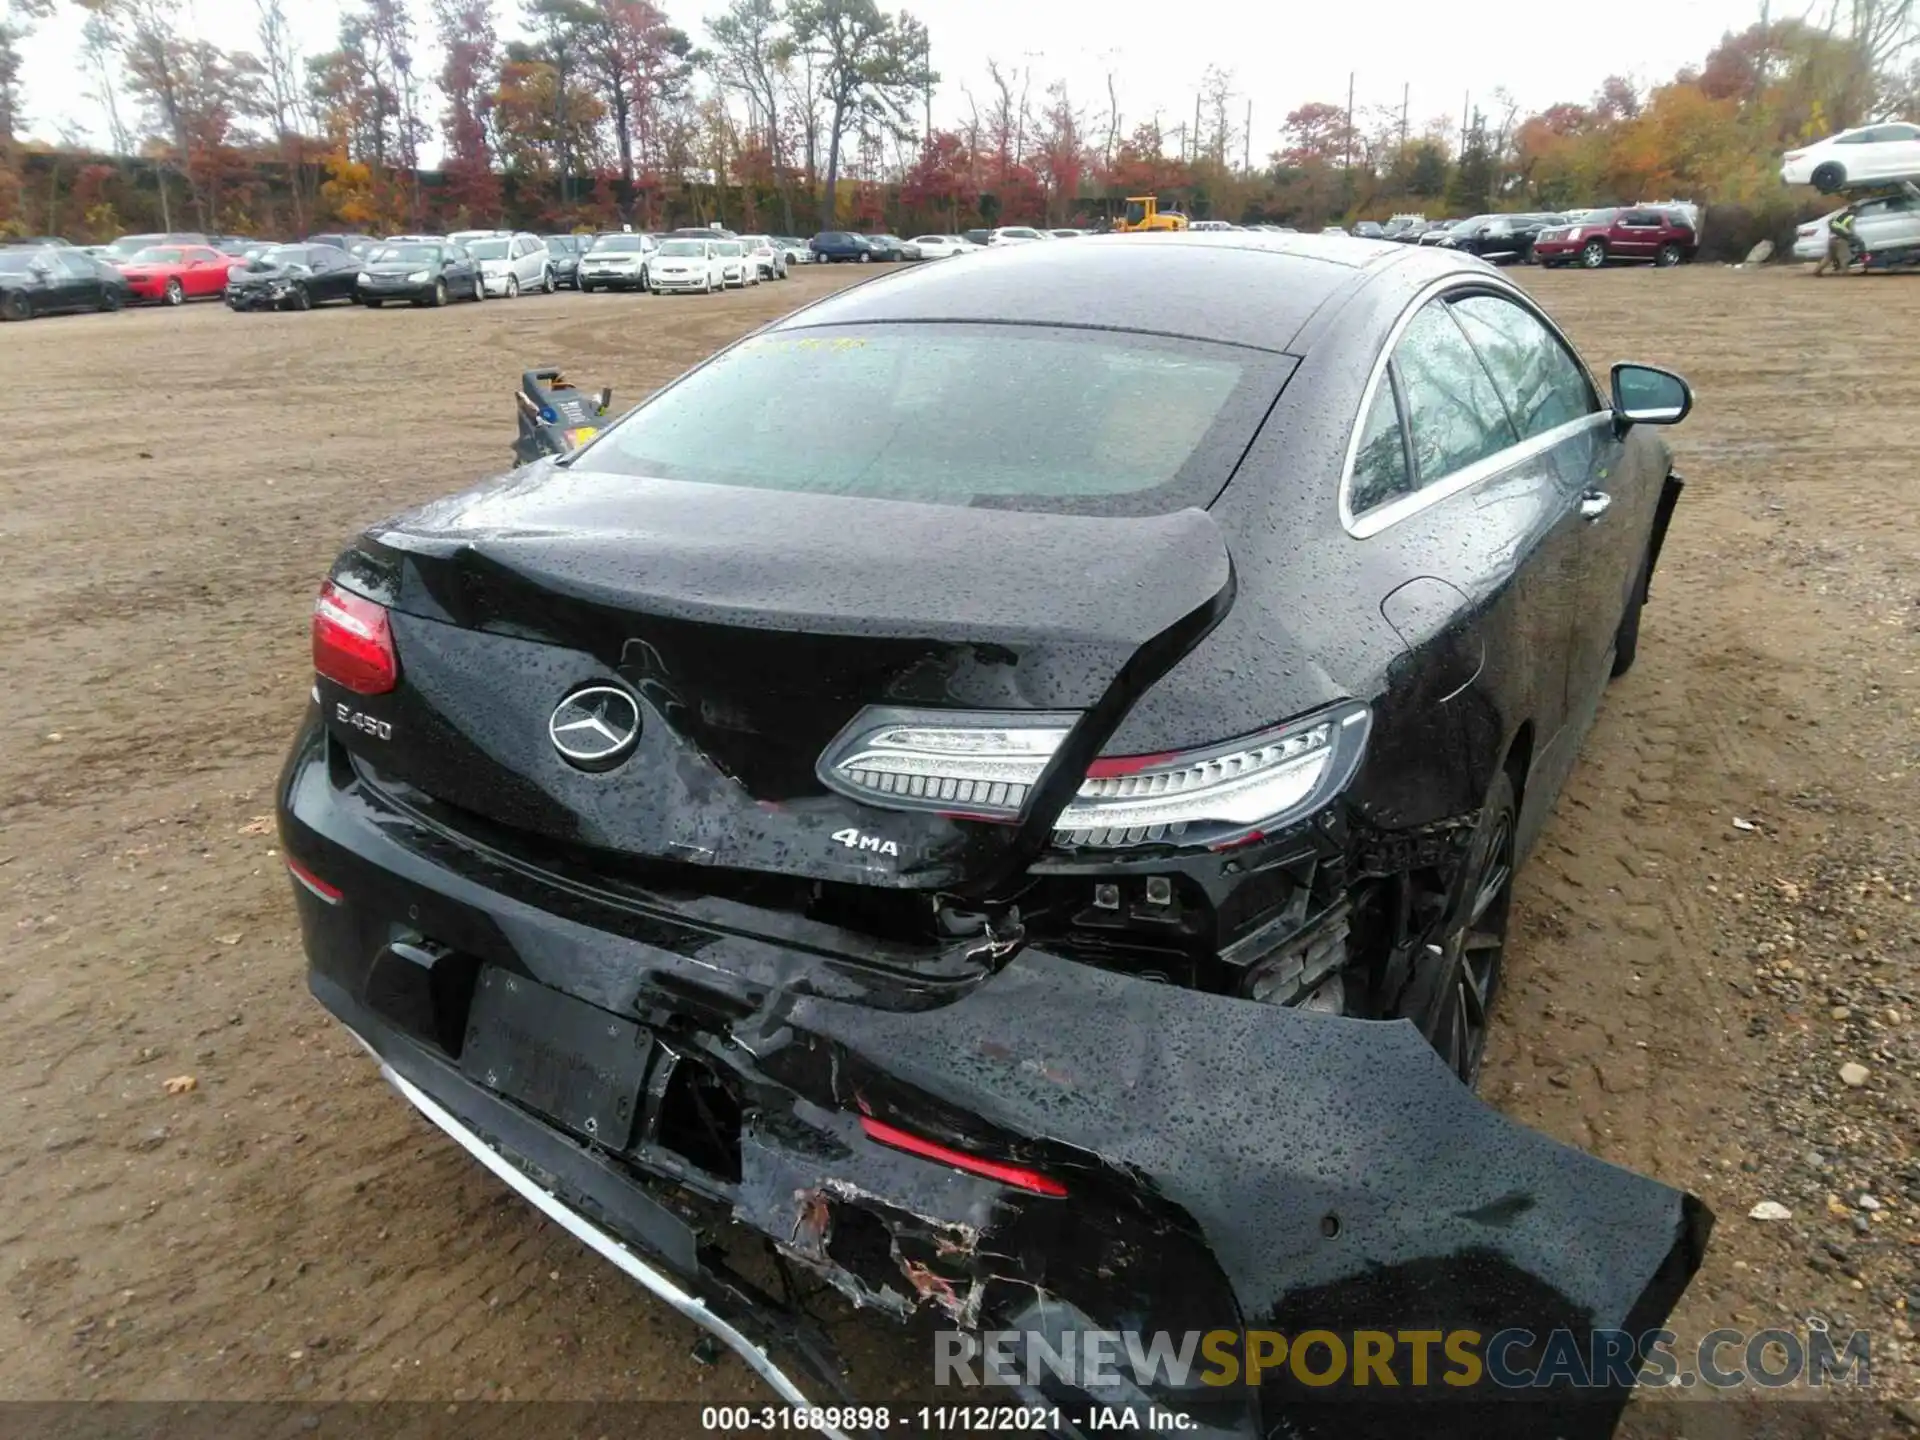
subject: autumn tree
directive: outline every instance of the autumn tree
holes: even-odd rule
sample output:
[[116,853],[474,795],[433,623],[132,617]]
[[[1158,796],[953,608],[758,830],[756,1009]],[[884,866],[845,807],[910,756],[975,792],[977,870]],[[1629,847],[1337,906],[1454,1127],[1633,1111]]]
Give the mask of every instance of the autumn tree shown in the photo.
[[826,110],[827,163],[821,217],[822,228],[832,228],[843,141],[860,124],[905,126],[912,100],[937,79],[927,65],[928,48],[925,27],[904,13],[895,17],[880,10],[874,0],[796,0],[790,16],[796,43],[809,52],[822,74],[821,89]]
[[1047,193],[1046,219],[1062,224],[1074,211],[1090,159],[1083,112],[1073,105],[1065,81],[1056,81],[1047,88],[1047,101],[1039,115],[1034,134],[1034,161]]
[[502,192],[489,145],[489,122],[498,83],[499,47],[490,0],[434,0],[434,21],[443,61],[438,83],[444,102],[440,125],[445,143],[444,169],[448,203],[455,216],[469,225],[483,217],[492,223],[500,218]]
[[270,124],[278,153],[287,171],[296,234],[307,233],[307,218],[315,197],[308,185],[309,114],[302,79],[302,59],[282,0],[256,0],[258,54],[261,62],[263,113]]
[[791,91],[789,81],[797,49],[777,0],[732,0],[725,12],[707,22],[714,47],[709,60],[716,82],[724,89],[740,95],[746,104],[750,128],[764,145],[781,199],[783,229],[790,232],[795,226],[783,120],[783,97]]
[[663,13],[645,0],[543,0],[543,4],[569,32],[569,46],[584,79],[604,104],[610,120],[620,173],[616,193],[622,218],[631,223],[636,185],[636,153],[650,166],[659,164],[663,148],[660,120],[664,109],[684,96],[691,74],[691,42],[685,33],[669,25]]
[[901,186],[900,199],[909,214],[930,216],[936,226],[952,232],[960,229],[961,209],[971,207],[973,195],[971,180],[972,158],[962,137],[950,131],[936,131],[923,142],[919,157],[907,172]]

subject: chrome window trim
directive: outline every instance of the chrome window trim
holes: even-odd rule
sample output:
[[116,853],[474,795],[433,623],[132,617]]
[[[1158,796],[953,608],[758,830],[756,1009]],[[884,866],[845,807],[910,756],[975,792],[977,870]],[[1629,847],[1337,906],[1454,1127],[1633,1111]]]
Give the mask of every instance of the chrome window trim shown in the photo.
[[[1567,439],[1612,418],[1583,359],[1561,329],[1517,287],[1497,277],[1457,273],[1425,285],[1405,307],[1388,332],[1372,368],[1351,426],[1339,480],[1337,500],[1341,526],[1355,539],[1368,539],[1410,516],[1477,485],[1496,474],[1536,456]],[[1356,515],[1351,505],[1353,475],[1363,426],[1401,337],[1415,315],[1434,300],[1449,298],[1457,293],[1462,298],[1475,293],[1490,293],[1519,305],[1564,346],[1588,384],[1594,412],[1485,457],[1411,493]],[[1403,435],[1411,417],[1402,415]]]

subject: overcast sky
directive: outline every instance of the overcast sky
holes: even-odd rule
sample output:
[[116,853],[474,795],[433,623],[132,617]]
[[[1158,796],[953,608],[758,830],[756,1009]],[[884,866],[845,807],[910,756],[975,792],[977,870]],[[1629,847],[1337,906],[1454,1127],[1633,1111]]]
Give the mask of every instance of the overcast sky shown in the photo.
[[[1046,81],[1062,76],[1090,115],[1105,110],[1106,75],[1116,74],[1123,121],[1129,127],[1159,110],[1168,129],[1192,117],[1194,93],[1209,63],[1232,72],[1238,130],[1252,101],[1255,162],[1276,147],[1284,115],[1308,100],[1343,101],[1353,71],[1357,106],[1398,105],[1407,84],[1414,131],[1435,115],[1459,116],[1466,93],[1481,97],[1504,83],[1527,111],[1561,100],[1586,100],[1607,73],[1626,73],[1645,83],[1666,79],[1683,63],[1699,60],[1727,29],[1742,29],[1758,15],[1755,0],[1617,0],[1595,13],[1575,7],[1495,7],[1490,10],[1419,0],[1341,0],[1309,6],[1261,0],[1211,0],[1191,5],[1140,0],[918,0],[906,7],[929,24],[935,68],[945,77],[935,96],[935,124],[953,124],[967,114],[963,83],[984,103],[987,59],[1032,71],[1036,101]],[[78,59],[80,14],[66,5],[26,43],[28,132],[51,139],[68,123],[103,142],[107,131],[99,108],[83,97],[87,86]],[[191,28],[226,48],[252,47],[255,21],[253,0],[189,0]],[[295,27],[309,52],[329,48],[339,10],[327,0],[289,5]],[[669,20],[705,42],[703,17],[722,8],[720,1],[668,0]],[[514,32],[518,0],[502,0],[497,9],[503,34]],[[420,68],[437,71],[438,54],[427,53]],[[424,28],[428,6],[417,0],[415,11]]]

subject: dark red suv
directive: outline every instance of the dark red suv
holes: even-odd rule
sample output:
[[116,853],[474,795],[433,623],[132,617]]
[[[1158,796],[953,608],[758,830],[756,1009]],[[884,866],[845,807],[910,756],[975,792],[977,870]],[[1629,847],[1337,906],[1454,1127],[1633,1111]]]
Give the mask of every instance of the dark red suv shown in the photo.
[[1611,262],[1638,261],[1667,267],[1692,258],[1697,247],[1697,234],[1683,214],[1653,207],[1624,207],[1590,211],[1566,225],[1542,232],[1534,241],[1533,252],[1538,263],[1551,267],[1577,263],[1586,268],[1599,268]]

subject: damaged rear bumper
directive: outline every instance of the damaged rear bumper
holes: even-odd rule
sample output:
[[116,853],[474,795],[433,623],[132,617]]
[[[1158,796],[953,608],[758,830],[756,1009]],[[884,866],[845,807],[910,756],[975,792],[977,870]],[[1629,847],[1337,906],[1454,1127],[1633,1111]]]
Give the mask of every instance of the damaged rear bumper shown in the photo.
[[[924,1311],[960,1331],[1155,1333],[1421,1331],[1644,1332],[1660,1325],[1697,1267],[1710,1220],[1695,1199],[1512,1124],[1465,1091],[1410,1025],[1341,1020],[1138,980],[1027,949],[976,983],[917,994],[894,985],[863,993],[797,948],[785,952],[687,915],[609,913],[588,924],[580,895],[539,884],[377,805],[328,762],[326,743],[311,729],[290,758],[282,795],[282,840],[310,881],[296,885],[314,995],[360,1037],[407,1100],[523,1196],[661,1299],[721,1336],[788,1401],[846,1399],[841,1361],[790,1282],[798,1274],[899,1319]],[[499,1093],[472,1063],[478,987],[508,975],[634,1036],[633,1111],[614,1126],[542,1114]],[[1061,1434],[1081,1433],[1079,1401],[1184,1409],[1207,1435],[1376,1434],[1347,1406],[1281,1370],[1255,1385],[1070,1386],[1040,1376],[1025,1393],[1062,1407]],[[1536,1434],[1537,1406],[1473,1407],[1475,1393],[1402,1391],[1382,1434],[1415,1422],[1422,1434]],[[1626,1389],[1583,1393],[1578,1425],[1555,1410],[1560,1434],[1608,1434]],[[987,1163],[969,1172],[882,1141],[901,1131]],[[979,1401],[980,1391],[946,1390],[948,1403]]]

